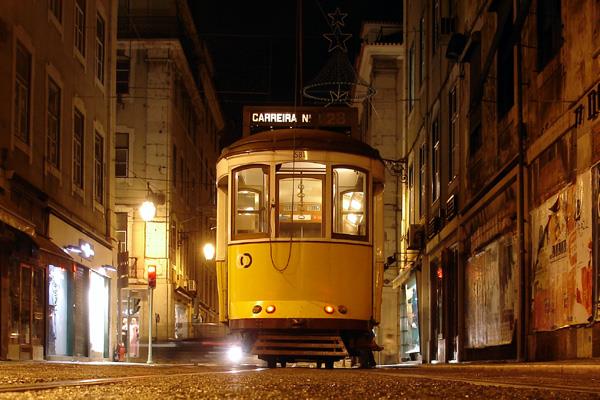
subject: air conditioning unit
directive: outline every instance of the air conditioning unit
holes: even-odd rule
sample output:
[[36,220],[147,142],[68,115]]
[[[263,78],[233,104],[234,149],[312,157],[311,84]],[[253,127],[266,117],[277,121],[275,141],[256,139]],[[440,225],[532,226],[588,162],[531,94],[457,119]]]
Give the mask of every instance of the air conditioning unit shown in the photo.
[[408,229],[407,234],[407,250],[422,250],[424,243],[424,226],[420,224],[411,224]]
[[191,292],[196,292],[196,281],[194,280],[188,279],[186,285],[186,289]]
[[454,33],[456,28],[456,21],[455,17],[442,17],[441,20],[441,28],[440,30],[442,35],[448,35]]

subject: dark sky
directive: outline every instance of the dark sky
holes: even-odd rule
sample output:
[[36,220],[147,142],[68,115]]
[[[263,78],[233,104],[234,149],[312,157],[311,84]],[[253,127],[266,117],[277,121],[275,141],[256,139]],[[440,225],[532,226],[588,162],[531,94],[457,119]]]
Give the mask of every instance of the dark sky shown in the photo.
[[[198,31],[208,44],[215,67],[215,82],[227,124],[225,144],[240,135],[241,110],[243,105],[294,105],[296,58],[296,38],[297,2],[289,0],[262,0],[233,2],[224,0],[190,0],[189,4],[195,19]],[[359,33],[362,21],[402,22],[402,0],[302,0],[303,28],[303,60],[302,67],[304,85],[315,77],[328,59],[329,42],[321,35],[331,32],[327,13],[333,13],[338,6],[343,13],[348,13],[341,31],[354,35],[346,43],[351,64],[360,49]]]

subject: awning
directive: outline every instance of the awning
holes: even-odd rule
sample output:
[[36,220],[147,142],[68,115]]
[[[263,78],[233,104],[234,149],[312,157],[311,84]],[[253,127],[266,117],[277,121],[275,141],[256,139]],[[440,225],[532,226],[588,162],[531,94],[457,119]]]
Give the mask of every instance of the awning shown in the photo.
[[35,235],[33,238],[34,241],[40,249],[40,251],[44,252],[50,255],[55,257],[59,257],[64,263],[65,261],[71,263],[75,260],[61,248],[53,242],[48,238],[40,235]]
[[392,288],[395,289],[399,287],[407,281],[410,277],[411,272],[415,269],[414,265],[412,266],[404,269],[400,271],[398,275],[393,279],[392,284]]
[[35,234],[35,226],[31,223],[25,219],[14,213],[0,206],[0,221],[34,238]]

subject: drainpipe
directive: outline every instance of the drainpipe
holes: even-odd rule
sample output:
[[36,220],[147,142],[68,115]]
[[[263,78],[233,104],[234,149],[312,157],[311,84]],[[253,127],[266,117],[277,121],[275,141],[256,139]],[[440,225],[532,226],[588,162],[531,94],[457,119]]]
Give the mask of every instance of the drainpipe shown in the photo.
[[[525,129],[523,119],[523,92],[522,61],[521,24],[517,33],[516,54],[517,70],[516,76],[517,84],[518,152],[518,175],[517,179],[518,187],[518,204],[517,215],[518,247],[519,283],[519,312],[516,341],[517,347],[517,361],[525,361],[527,358],[527,331],[528,309],[529,299],[527,285],[529,272],[528,274],[525,240],[525,181],[525,151],[524,147],[525,141]],[[523,5],[523,9],[519,14],[527,11],[528,5]]]

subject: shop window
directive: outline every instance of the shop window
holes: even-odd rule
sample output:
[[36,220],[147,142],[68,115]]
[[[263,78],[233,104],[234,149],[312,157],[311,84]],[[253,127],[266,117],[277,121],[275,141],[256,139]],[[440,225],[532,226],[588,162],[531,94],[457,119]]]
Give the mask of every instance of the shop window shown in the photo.
[[367,173],[353,168],[339,167],[333,169],[333,230],[334,236],[343,235],[353,237],[364,240],[367,236]]
[[234,171],[233,175],[234,187],[234,201],[233,208],[235,212],[233,228],[233,236],[236,238],[249,237],[262,237],[267,236],[268,232],[269,191],[268,190],[269,180],[268,167],[264,166],[258,166],[254,167],[247,167]]
[[68,324],[70,312],[68,305],[69,291],[69,280],[67,270],[53,265],[49,265],[48,306],[48,328],[47,355],[69,355],[68,341],[69,337]]
[[321,164],[302,162],[303,163],[283,164],[278,167],[277,178],[277,236],[282,237],[306,238],[315,237],[320,237],[324,236],[323,221],[323,193],[325,173],[325,166]]
[[8,278],[11,283],[9,291],[8,304],[9,315],[8,325],[9,343],[8,358],[20,359],[21,345],[30,346],[44,346],[44,335],[45,325],[44,321],[45,287],[45,282],[43,270],[24,264],[11,263],[8,272]]

